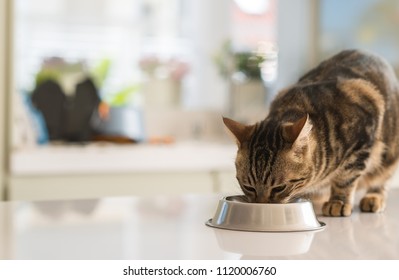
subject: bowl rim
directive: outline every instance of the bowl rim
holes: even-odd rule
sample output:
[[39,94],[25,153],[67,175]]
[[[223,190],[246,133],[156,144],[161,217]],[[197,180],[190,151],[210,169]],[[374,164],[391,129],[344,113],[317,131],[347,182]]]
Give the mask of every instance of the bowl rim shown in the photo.
[[264,206],[262,207],[269,206],[278,205],[278,207],[283,207],[287,205],[303,204],[312,203],[311,201],[306,199],[300,198],[295,201],[284,203],[258,203],[232,200],[228,198],[241,197],[246,197],[243,195],[232,195],[230,196],[225,196],[220,199],[219,202],[221,201],[226,202],[230,204],[238,204],[242,205],[255,206],[257,207],[257,205]]
[[324,230],[326,228],[326,224],[324,222],[317,220],[320,225],[319,227],[301,229],[293,230],[281,230],[261,229],[248,229],[242,228],[228,227],[212,223],[213,219],[211,218],[205,222],[206,227],[207,226],[216,229],[226,230],[235,231],[254,232],[275,233],[299,232],[316,232]]

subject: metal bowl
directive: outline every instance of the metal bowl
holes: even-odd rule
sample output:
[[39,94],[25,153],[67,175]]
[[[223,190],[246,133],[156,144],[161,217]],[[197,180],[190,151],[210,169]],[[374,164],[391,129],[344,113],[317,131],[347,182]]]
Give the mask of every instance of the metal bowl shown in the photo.
[[295,202],[283,204],[261,203],[246,203],[244,196],[228,196],[220,200],[214,217],[205,223],[209,226],[223,229],[247,231],[264,232],[287,232],[306,231],[319,230],[324,228],[325,224],[317,220],[311,201],[303,200],[299,200]]

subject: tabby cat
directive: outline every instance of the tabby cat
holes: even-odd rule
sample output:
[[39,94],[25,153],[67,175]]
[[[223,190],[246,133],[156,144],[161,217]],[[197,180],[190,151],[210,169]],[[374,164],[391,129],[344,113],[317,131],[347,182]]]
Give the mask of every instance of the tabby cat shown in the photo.
[[376,55],[356,50],[346,50],[325,61],[302,77],[296,84],[280,92],[272,102],[268,116],[264,120],[253,125],[244,125],[227,118],[223,118],[224,123],[236,138],[238,146],[236,161],[236,171],[237,179],[248,201],[260,203],[286,203],[302,197],[310,197],[330,187],[330,196],[328,201],[323,204],[322,213],[327,216],[347,216],[351,214],[355,191],[358,187],[367,187],[366,193],[360,202],[360,209],[364,212],[378,212],[384,210],[386,195],[385,182],[392,175],[398,162],[399,148],[399,89],[397,80],[393,70],[384,60]]

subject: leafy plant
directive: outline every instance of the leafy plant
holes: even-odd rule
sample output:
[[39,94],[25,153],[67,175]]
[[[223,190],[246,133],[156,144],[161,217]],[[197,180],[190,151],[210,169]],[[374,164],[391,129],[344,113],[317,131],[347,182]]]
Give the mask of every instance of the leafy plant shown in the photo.
[[61,76],[60,72],[54,69],[42,69],[36,74],[35,81],[35,87],[39,86],[39,85],[48,80],[59,81],[59,80]]
[[91,70],[91,75],[97,87],[100,88],[102,87],[108,75],[111,65],[112,64],[110,59],[107,58],[102,60]]
[[235,58],[235,63],[236,69],[246,75],[247,78],[254,79],[261,79],[261,73],[260,68],[261,64],[264,60],[265,59],[261,56],[250,52],[240,52],[234,54]]
[[132,99],[134,94],[139,90],[140,86],[138,85],[133,85],[125,88],[115,93],[108,94],[106,98],[106,103],[113,107],[116,107],[123,106],[130,103]]
[[261,74],[260,67],[263,61],[264,61],[264,57],[253,52],[234,52],[232,44],[230,40],[226,40],[219,51],[214,57],[215,64],[216,64],[222,77],[227,79],[231,78],[231,75],[237,72],[241,72],[243,74],[249,79],[261,79]]

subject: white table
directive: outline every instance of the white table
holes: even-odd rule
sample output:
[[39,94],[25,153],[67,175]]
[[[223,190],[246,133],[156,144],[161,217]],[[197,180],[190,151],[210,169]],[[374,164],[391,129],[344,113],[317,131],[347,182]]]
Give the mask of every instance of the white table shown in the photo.
[[322,232],[280,233],[260,233],[219,230],[205,226],[204,222],[213,215],[220,195],[183,195],[175,196],[108,198],[92,200],[49,201],[43,202],[0,202],[0,258],[5,259],[266,259],[270,258],[277,259],[399,259],[399,189],[390,191],[386,212],[379,214],[359,213],[358,206],[350,218],[334,218],[318,217],[328,225]]

